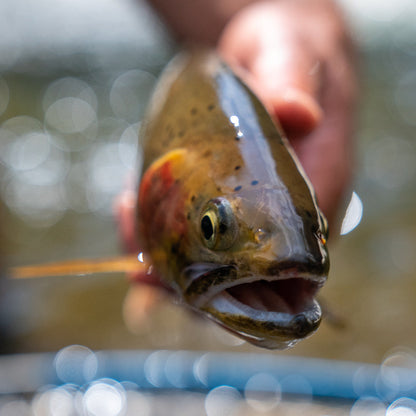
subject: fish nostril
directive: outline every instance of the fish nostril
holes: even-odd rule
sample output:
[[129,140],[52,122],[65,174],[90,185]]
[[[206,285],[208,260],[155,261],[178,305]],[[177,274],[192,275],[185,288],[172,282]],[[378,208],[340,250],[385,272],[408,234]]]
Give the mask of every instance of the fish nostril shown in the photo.
[[258,228],[254,234],[254,239],[256,243],[256,244],[260,244],[266,240],[268,234],[264,229],[260,228],[259,229]]

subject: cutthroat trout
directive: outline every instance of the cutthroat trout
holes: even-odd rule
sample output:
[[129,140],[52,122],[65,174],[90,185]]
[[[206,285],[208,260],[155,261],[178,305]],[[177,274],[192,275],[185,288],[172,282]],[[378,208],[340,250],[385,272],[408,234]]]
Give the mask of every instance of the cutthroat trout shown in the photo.
[[314,296],[326,280],[329,268],[326,222],[317,205],[314,192],[289,144],[255,95],[214,53],[204,51],[184,54],[174,59],[160,79],[141,130],[143,162],[137,207],[137,229],[140,246],[165,284],[173,289],[183,303],[253,344],[270,349],[288,347],[315,331],[321,320],[321,310]]

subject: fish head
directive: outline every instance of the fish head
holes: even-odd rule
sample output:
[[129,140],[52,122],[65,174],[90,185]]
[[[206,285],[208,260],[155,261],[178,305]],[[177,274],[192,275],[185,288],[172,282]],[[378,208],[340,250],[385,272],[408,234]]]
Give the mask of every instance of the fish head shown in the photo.
[[326,281],[329,268],[329,260],[326,245],[327,232],[325,219],[316,206],[295,206],[286,190],[266,186],[252,191],[228,194],[207,200],[201,207],[198,218],[195,222],[194,238],[189,249],[191,255],[180,275],[179,284],[183,299],[193,308],[203,313],[230,331],[256,345],[268,348],[286,348],[314,332],[318,327],[321,320],[321,310],[314,296]]
[[204,166],[186,150],[174,150],[153,163],[142,178],[138,204],[138,230],[143,242],[142,246],[152,260],[154,268],[168,286],[172,288],[185,304],[253,344],[268,348],[286,348],[313,333],[320,326],[321,310],[315,296],[326,280],[329,267],[326,222],[315,202],[313,194],[300,187],[289,188],[280,184],[266,183],[240,189],[228,188],[225,193],[215,180],[202,180]]
[[215,56],[202,54],[189,57],[167,72],[167,76],[156,91],[149,117],[143,124],[143,177],[140,185],[138,205],[138,237],[140,245],[149,256],[157,273],[178,295],[184,303],[251,343],[268,348],[286,348],[315,331],[321,321],[321,310],[314,297],[326,279],[329,267],[325,222],[318,208],[311,188],[295,156],[260,101]]

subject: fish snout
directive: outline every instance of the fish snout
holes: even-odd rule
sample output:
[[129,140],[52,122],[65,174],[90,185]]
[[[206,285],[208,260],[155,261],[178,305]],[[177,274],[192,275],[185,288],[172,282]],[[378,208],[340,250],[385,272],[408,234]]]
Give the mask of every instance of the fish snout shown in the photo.
[[293,254],[289,256],[277,257],[267,268],[266,274],[272,276],[293,275],[291,276],[304,275],[315,277],[319,280],[328,275],[329,269],[329,259],[325,252],[320,255],[311,255],[310,253],[302,252],[304,253]]

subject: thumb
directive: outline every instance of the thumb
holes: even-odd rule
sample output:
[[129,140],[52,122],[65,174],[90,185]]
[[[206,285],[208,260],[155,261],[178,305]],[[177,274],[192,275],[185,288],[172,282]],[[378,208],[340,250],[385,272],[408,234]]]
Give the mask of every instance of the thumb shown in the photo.
[[322,110],[318,102],[321,73],[321,69],[316,55],[311,47],[311,43],[304,36],[297,20],[289,18],[275,9],[264,6],[245,12],[228,24],[219,43],[220,52],[224,58],[243,78],[259,97],[273,117],[277,118],[285,131],[290,137],[307,135],[318,125],[322,116]]
[[268,47],[261,47],[252,61],[251,69],[249,69],[250,77],[248,81],[259,96],[272,116],[278,119],[287,135],[293,137],[306,135],[316,128],[322,117],[322,110],[318,102],[318,94],[320,70],[318,61],[314,61],[305,48],[289,39],[281,42],[276,38],[273,45]]

